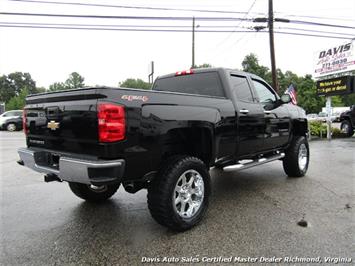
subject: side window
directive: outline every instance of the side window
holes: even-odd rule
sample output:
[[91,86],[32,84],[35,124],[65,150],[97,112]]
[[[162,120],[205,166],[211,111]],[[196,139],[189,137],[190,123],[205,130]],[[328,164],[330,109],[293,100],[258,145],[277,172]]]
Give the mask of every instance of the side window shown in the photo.
[[20,111],[16,112],[15,111],[15,116],[22,116],[22,112]]
[[253,80],[254,87],[259,98],[260,103],[264,104],[265,105],[269,103],[273,102],[277,100],[276,95],[266,86],[262,83],[256,80]]
[[2,116],[6,117],[10,117],[15,115],[14,112],[8,112]]
[[248,82],[246,78],[241,76],[231,75],[232,88],[233,92],[238,100],[248,102],[252,102],[254,101]]

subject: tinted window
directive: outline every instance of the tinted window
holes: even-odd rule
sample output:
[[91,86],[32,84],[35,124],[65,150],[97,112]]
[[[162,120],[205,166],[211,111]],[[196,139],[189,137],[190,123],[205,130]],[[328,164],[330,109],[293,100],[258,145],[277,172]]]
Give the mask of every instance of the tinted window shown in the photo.
[[260,82],[256,80],[253,80],[254,87],[261,103],[269,103],[277,100],[275,95],[267,86]]
[[196,73],[188,75],[184,75],[178,76],[159,79],[154,84],[153,90],[160,91],[168,91],[173,92],[193,94],[197,94],[210,96],[225,97],[222,87],[221,82],[217,73],[218,72],[208,72],[206,73]]
[[233,92],[236,96],[237,100],[251,102],[253,102],[253,97],[247,80],[246,77],[236,76],[232,75],[231,77],[232,87]]

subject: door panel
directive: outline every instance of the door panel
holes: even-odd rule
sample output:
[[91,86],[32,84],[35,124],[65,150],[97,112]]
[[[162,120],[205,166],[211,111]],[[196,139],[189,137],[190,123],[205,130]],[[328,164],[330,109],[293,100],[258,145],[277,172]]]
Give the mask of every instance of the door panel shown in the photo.
[[281,105],[277,106],[277,101],[279,101],[279,97],[277,95],[270,86],[269,86],[263,81],[254,79],[252,80],[255,91],[258,96],[258,100],[262,106],[264,114],[265,122],[264,135],[263,150],[268,150],[283,146],[288,142],[290,129],[291,126],[289,113],[286,105]]

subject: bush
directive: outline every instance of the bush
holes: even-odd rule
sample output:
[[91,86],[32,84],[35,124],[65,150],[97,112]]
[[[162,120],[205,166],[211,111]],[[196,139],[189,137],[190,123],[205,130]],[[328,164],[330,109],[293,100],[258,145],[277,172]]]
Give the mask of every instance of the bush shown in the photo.
[[327,129],[326,124],[324,124],[320,121],[312,121],[308,123],[310,124],[309,125],[310,133],[313,136],[320,136],[318,137],[324,136],[326,135]]
[[[327,134],[327,126],[326,124],[321,122],[322,121],[313,121],[309,122],[309,127],[310,133],[312,136],[316,136],[325,138]],[[340,129],[336,128],[333,128],[331,129],[332,133],[332,137],[336,138],[340,138],[345,137],[347,136],[343,133],[342,133]]]

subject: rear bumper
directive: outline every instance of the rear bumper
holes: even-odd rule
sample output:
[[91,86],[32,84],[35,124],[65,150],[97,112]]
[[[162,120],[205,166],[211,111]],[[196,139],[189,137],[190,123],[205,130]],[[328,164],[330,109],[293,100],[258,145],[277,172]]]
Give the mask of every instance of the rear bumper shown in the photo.
[[120,182],[123,176],[125,167],[125,160],[121,159],[117,160],[87,160],[69,157],[70,156],[60,156],[58,165],[56,167],[52,167],[45,163],[45,154],[49,152],[39,151],[27,148],[19,148],[18,153],[24,166],[25,166],[35,171],[46,174],[53,174],[63,181],[74,182],[86,184],[94,184],[94,185],[107,183]]

